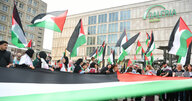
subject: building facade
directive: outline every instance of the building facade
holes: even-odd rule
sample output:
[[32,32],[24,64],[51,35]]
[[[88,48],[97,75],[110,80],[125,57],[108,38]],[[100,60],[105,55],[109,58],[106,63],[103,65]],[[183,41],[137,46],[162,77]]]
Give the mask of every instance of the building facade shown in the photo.
[[[84,30],[87,38],[87,43],[79,48],[79,53],[77,57],[71,58],[74,60],[81,57],[86,56],[89,58],[90,53],[97,47],[99,47],[104,40],[107,44],[106,55],[105,59],[107,59],[109,56],[111,48],[116,50],[116,60],[118,57],[121,50],[117,47],[114,46],[125,28],[128,38],[129,38],[140,32],[138,39],[141,43],[141,44],[145,51],[147,48],[147,46],[145,43],[147,37],[146,32],[150,34],[153,31],[155,43],[155,47],[157,48],[160,46],[167,46],[168,44],[169,37],[176,23],[180,17],[182,17],[191,30],[192,28],[192,18],[191,20],[192,14],[192,0],[153,0],[144,2],[132,4],[116,7],[105,9],[88,12],[74,15],[71,15],[67,17],[63,32],[61,33],[55,32],[53,38],[53,42],[52,51],[53,61],[61,58],[62,54],[67,46],[68,41],[73,31],[79,20],[82,18]],[[153,52],[155,59],[163,59],[163,51],[156,48]],[[130,53],[126,58],[133,59],[136,52],[136,42],[135,42]],[[137,59],[141,59],[141,53],[137,55]],[[69,56],[69,53],[66,54]]]
[[[23,28],[27,38],[28,42],[31,40],[32,40],[33,44],[33,49],[37,51],[39,51],[43,49],[44,30],[43,28],[31,27],[27,26],[31,24],[31,20],[37,15],[41,13],[46,13],[47,9],[47,4],[41,0],[15,0],[15,3],[17,7],[22,24]],[[10,45],[12,44],[11,41],[11,34],[12,16],[13,8],[14,4],[13,3],[14,0],[0,0],[0,40],[4,40],[8,41]]]

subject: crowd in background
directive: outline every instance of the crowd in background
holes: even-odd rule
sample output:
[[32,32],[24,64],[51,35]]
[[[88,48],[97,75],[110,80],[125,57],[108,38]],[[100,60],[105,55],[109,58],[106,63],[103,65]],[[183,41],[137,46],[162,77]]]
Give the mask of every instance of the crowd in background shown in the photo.
[[[47,69],[51,71],[69,72],[74,73],[84,74],[87,73],[97,73],[108,74],[117,72],[124,73],[130,73],[144,75],[153,75],[165,77],[192,77],[192,65],[187,65],[183,68],[182,64],[178,64],[175,66],[169,67],[166,62],[163,62],[157,70],[156,70],[150,65],[146,65],[145,68],[142,67],[138,64],[132,64],[126,67],[125,66],[121,66],[117,64],[108,64],[99,68],[99,63],[98,65],[93,56],[90,61],[86,60],[84,60],[81,58],[79,59],[75,62],[71,60],[68,59],[68,57],[64,56],[59,60],[53,62],[51,56],[47,56],[47,54],[43,51],[36,53],[36,58],[37,59],[33,60],[32,59],[34,55],[34,50],[32,49],[28,49],[24,54],[18,53],[13,59],[13,57],[10,52],[6,50],[8,45],[8,42],[4,41],[0,41],[0,67],[14,68],[26,68],[33,69],[40,68]],[[165,101],[192,101],[192,91],[181,91],[183,92],[168,93],[160,95],[159,95],[160,100]],[[145,100],[148,101],[154,101],[154,96],[146,96]],[[140,101],[142,97],[137,97],[139,98],[135,98],[136,101]]]

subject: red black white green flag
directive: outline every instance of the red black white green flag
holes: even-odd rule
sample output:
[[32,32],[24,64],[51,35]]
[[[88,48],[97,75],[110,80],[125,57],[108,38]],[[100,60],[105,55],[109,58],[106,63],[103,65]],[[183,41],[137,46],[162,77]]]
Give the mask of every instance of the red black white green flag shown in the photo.
[[41,27],[53,30],[57,32],[62,32],[65,22],[67,15],[68,10],[64,10],[66,11],[56,11],[48,13],[43,13],[39,14],[33,18],[32,22],[31,20],[32,25],[29,26],[34,27]]
[[104,40],[98,51],[98,63],[99,63],[104,60],[105,53],[106,47],[105,41]]
[[77,56],[78,50],[79,47],[86,43],[86,39],[83,27],[82,21],[80,18],[79,22],[75,28],[69,40],[68,44],[67,49],[70,53],[70,56],[73,57]]
[[148,48],[150,41],[150,36],[146,31],[147,40],[146,38],[146,44]]
[[136,48],[136,56],[138,54],[142,47],[140,41],[138,40]]
[[11,39],[12,44],[13,44],[19,48],[23,48],[27,46],[27,40],[22,26],[21,21],[19,16],[18,11],[15,4],[14,5],[12,19],[11,35],[12,41]]
[[92,57],[97,58],[98,52],[98,48],[97,48],[91,53],[90,57]]
[[154,37],[153,32],[151,34],[150,41],[149,45],[145,54],[146,54],[147,57],[149,57],[154,49],[155,49]]
[[[185,77],[165,77],[146,75],[127,73],[119,74],[121,73],[116,73],[105,75],[107,74],[86,74],[82,75],[70,73],[49,72],[41,69],[39,70],[35,69],[35,70],[22,69],[18,68],[4,68],[0,67],[0,100],[3,101],[72,101],[70,100],[77,101],[86,101],[107,100],[123,98],[127,98],[144,96],[162,94],[166,93],[177,92],[187,90],[192,90],[192,79]],[[55,89],[49,89],[54,88]]]
[[170,54],[179,55],[177,56],[185,57],[190,44],[191,44],[192,39],[192,35],[191,31],[186,24],[182,18],[180,17],[175,26],[171,34],[169,39],[168,50]]
[[111,53],[108,59],[108,63],[113,64],[115,64],[115,50],[112,50],[111,48]]
[[125,57],[126,56],[127,56],[130,51],[133,44],[136,40],[140,33],[137,34],[128,40],[127,42],[122,45],[122,51],[118,59],[118,62],[123,60]]

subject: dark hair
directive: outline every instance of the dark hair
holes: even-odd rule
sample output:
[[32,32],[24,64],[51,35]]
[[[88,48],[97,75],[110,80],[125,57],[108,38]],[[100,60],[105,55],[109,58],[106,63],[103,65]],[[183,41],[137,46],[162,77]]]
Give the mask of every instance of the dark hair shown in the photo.
[[65,64],[64,62],[66,68],[67,66],[68,68],[68,64],[69,62],[68,57],[64,56],[63,58],[65,59]]
[[93,61],[90,65],[90,68],[95,68],[96,63],[94,62]]
[[86,65],[88,65],[84,62],[82,65],[82,67]]
[[50,56],[47,57],[51,59],[49,60],[52,60],[52,57]]
[[140,74],[142,74],[142,69],[137,69],[137,71],[136,72]]
[[3,40],[1,42],[0,40],[0,45],[4,44],[4,43],[8,44],[8,42]]
[[57,60],[57,63],[61,62],[59,61],[61,60]]
[[39,54],[39,57],[44,59],[45,61],[47,57],[47,54],[43,51],[42,50]]
[[81,62],[83,62],[83,59],[79,58],[76,62],[75,64],[78,65],[80,65]]
[[29,49],[25,52],[31,59],[33,57],[34,51],[33,49]]

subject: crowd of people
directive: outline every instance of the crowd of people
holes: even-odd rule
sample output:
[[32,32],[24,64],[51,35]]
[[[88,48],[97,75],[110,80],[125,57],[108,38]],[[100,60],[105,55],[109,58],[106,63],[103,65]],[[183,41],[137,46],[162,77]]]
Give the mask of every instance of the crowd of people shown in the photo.
[[[52,62],[52,60],[51,56],[47,56],[47,54],[43,51],[38,52],[40,53],[36,53],[36,58],[37,59],[33,60],[32,59],[34,55],[34,50],[32,49],[28,49],[24,54],[18,53],[13,59],[11,52],[7,51],[8,42],[4,41],[0,41],[0,67],[14,68],[26,68],[33,69],[40,68],[47,69],[51,71],[69,72],[74,73],[84,74],[87,73],[97,73],[108,74],[117,72],[124,73],[131,73],[143,75],[153,75],[165,77],[192,77],[192,65],[188,65],[184,67],[183,68],[182,64],[178,64],[175,66],[169,67],[166,62],[163,62],[158,69],[155,70],[151,65],[146,65],[144,69],[138,64],[132,64],[129,66],[125,68],[125,66],[121,66],[117,64],[106,64],[108,65],[101,67],[103,68],[99,68],[99,63],[98,65],[93,56],[90,61],[86,60],[81,59],[83,58],[78,59],[75,63],[71,60],[68,59],[68,57],[64,56],[59,60]],[[185,91],[172,93],[168,93],[160,95],[160,100],[165,101],[192,101],[192,91],[188,90],[190,91]],[[154,100],[154,96],[146,96],[146,101],[152,101]],[[139,98],[135,98],[136,101],[140,101],[142,97],[137,97]]]

